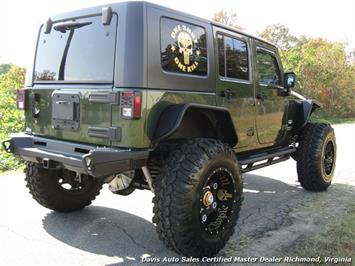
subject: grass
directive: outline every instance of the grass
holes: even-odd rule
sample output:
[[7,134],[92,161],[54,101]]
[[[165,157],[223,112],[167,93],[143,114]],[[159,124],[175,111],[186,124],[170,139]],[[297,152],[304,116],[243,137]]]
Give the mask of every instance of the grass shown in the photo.
[[351,123],[355,123],[355,118],[334,118],[331,120],[331,124],[338,124]]
[[320,116],[316,114],[315,114],[311,116],[311,121],[314,122],[323,123],[338,124],[355,123],[355,117],[353,118],[348,118],[330,117],[326,117]]
[[[342,217],[331,226],[326,231],[322,233],[298,242],[298,243],[285,253],[292,254],[296,254],[300,257],[316,257],[320,256],[324,262],[324,257],[341,258],[347,258],[352,257],[352,263],[340,263],[337,265],[355,265],[355,204],[353,203],[348,209],[345,215]],[[335,264],[333,263],[326,263],[329,264]]]
[[327,119],[323,119],[325,123],[326,122],[332,124],[340,124],[355,123],[355,118],[331,118]]

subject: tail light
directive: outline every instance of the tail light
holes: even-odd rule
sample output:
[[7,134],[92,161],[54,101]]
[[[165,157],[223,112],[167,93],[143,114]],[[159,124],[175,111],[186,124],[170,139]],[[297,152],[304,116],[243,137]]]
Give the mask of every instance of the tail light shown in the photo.
[[142,101],[142,96],[141,92],[135,91],[126,90],[121,92],[120,99],[121,113],[121,117],[125,119],[138,119],[141,117]]
[[26,89],[18,89],[16,90],[17,102],[17,108],[21,110],[26,110],[27,108],[28,92],[28,90]]

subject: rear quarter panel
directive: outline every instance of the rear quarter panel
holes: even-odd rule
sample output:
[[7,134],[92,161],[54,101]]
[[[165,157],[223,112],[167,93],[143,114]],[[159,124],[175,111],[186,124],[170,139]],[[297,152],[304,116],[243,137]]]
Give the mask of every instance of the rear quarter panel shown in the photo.
[[158,90],[144,89],[146,90],[142,90],[144,102],[145,102],[142,112],[142,118],[138,120],[122,120],[120,117],[119,106],[114,106],[112,110],[112,124],[114,126],[119,124],[122,129],[122,138],[120,142],[113,142],[113,146],[139,148],[147,148],[152,146],[151,141],[160,116],[168,106],[183,103],[196,103],[210,105],[216,105],[215,93],[192,92],[180,91]]

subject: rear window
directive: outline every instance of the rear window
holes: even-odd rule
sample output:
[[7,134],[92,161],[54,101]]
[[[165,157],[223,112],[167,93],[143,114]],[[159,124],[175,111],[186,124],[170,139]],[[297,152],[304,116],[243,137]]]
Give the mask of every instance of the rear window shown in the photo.
[[113,75],[115,48],[116,30],[117,18],[115,14],[112,18],[110,25],[103,25],[101,16],[96,16],[85,18],[65,21],[53,24],[50,33],[46,34],[42,30],[39,37],[36,56],[34,76],[34,81],[53,82],[53,81],[72,82],[93,82],[111,83],[113,80]]

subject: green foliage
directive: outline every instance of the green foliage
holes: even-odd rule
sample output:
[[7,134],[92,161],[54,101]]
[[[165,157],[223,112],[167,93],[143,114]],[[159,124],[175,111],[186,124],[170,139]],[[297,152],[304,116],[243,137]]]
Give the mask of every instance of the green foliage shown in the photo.
[[0,75],[3,74],[7,73],[10,69],[12,65],[13,64],[1,64],[0,67]]
[[[25,69],[15,66],[11,66],[7,73],[0,75],[0,141],[5,140],[9,134],[16,132],[20,132],[24,130],[24,117],[23,112],[17,110],[16,105],[16,89],[23,87],[24,83]],[[0,172],[8,170],[13,170],[18,168],[21,166],[21,162],[17,159],[14,158],[12,154],[9,154],[0,149]]]
[[281,56],[284,68],[289,71],[294,71],[297,75],[298,81],[295,90],[306,96],[319,100],[323,104],[323,108],[317,114],[318,118],[332,120],[340,118],[355,118],[355,64],[351,65],[347,60],[344,44],[335,42],[331,42],[318,38],[308,38],[304,36],[297,37],[290,34],[288,28],[282,25],[278,24],[267,27],[260,35],[262,37],[276,44],[281,49]]
[[285,68],[291,70],[295,71],[298,77],[298,83],[296,89],[301,93],[310,97],[318,100],[323,104],[323,108],[321,109],[319,114],[326,118],[346,118],[355,117],[355,66],[347,62],[345,50],[343,45],[339,43],[334,43],[321,39],[315,39],[311,38],[302,44],[294,47],[289,50],[282,53],[282,57]]

